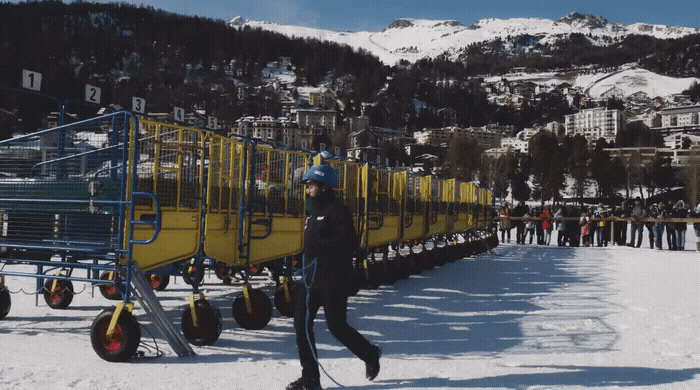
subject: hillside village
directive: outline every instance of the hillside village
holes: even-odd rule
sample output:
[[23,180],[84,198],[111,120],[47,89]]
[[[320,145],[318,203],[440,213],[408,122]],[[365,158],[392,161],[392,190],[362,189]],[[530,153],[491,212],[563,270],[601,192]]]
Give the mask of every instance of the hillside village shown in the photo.
[[[442,159],[453,136],[472,136],[489,156],[497,157],[510,150],[524,154],[528,154],[528,141],[541,130],[551,132],[560,137],[582,134],[592,146],[601,138],[614,146],[622,132],[628,128],[645,129],[663,139],[663,144],[632,147],[607,148],[610,153],[628,158],[633,154],[640,154],[645,164],[658,152],[677,166],[687,165],[690,159],[700,156],[700,106],[668,84],[664,77],[646,71],[643,79],[637,77],[636,82],[640,89],[631,93],[627,84],[604,83],[614,74],[632,74],[638,70],[633,65],[624,68],[582,72],[598,76],[588,85],[576,84],[576,77],[568,83],[553,73],[532,73],[521,67],[502,77],[484,78],[482,84],[490,103],[517,109],[552,97],[565,101],[575,112],[566,116],[563,122],[553,121],[535,128],[522,128],[494,123],[479,127],[458,127],[455,109],[447,107],[433,110],[442,123],[442,127],[417,129],[411,134],[405,130],[377,127],[364,115],[348,118],[338,124],[342,102],[336,100],[332,86],[290,88],[295,79],[289,59],[283,59],[266,67],[267,87],[276,89],[282,97],[283,116],[242,117],[229,129],[221,129],[231,136],[251,137],[273,145],[305,150],[328,150],[342,157],[393,165],[398,161],[389,161],[382,145],[389,143],[400,146],[411,159]],[[659,91],[666,94],[650,96],[645,90]],[[680,80],[689,88],[695,80]],[[421,102],[416,102],[419,111],[424,108]],[[590,94],[597,89],[603,91],[595,95]],[[614,101],[616,108],[607,108]],[[198,124],[205,124],[202,117]]]
[[[678,171],[700,159],[700,58],[698,29],[638,25],[622,26],[591,15],[570,14],[556,22],[538,19],[484,20],[467,27],[453,21],[399,20],[380,33],[329,34],[304,28],[233,20],[229,23],[187,17],[122,5],[46,3],[2,4],[7,25],[36,21],[38,36],[0,35],[5,47],[14,48],[35,44],[38,59],[21,49],[0,54],[13,59],[0,72],[0,138],[58,125],[62,121],[75,121],[123,107],[153,119],[175,122],[175,108],[185,115],[176,122],[215,131],[233,137],[249,137],[263,144],[309,151],[330,151],[336,156],[392,166],[407,166],[419,172],[492,182],[503,169],[492,170],[502,159],[517,160],[533,155],[532,140],[546,133],[570,150],[558,157],[565,170],[560,176],[573,174],[573,138],[583,139],[589,153],[599,149],[624,170],[634,166],[669,165]],[[13,85],[25,69],[45,73],[46,94],[73,97],[81,95],[87,85],[100,86],[104,93],[97,112],[94,105],[72,104],[63,115],[48,103],[27,102]],[[379,42],[402,60],[392,64],[362,46]],[[105,47],[90,46],[80,36],[105,34]],[[584,155],[587,178],[596,181],[591,155]],[[73,54],[53,52],[55,47],[75,47]],[[132,105],[138,95],[147,109],[135,110]],[[315,38],[318,34],[337,39],[340,43]],[[688,48],[683,56],[671,55],[681,47]],[[432,39],[417,39],[417,34],[428,34]],[[41,123],[33,123],[40,111]]]

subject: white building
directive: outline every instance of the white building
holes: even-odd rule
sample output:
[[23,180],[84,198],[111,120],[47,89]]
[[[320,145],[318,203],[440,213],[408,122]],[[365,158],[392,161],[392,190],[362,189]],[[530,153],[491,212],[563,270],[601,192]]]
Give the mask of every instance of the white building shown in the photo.
[[584,109],[575,114],[566,115],[565,120],[565,129],[566,135],[574,136],[576,134],[581,134],[589,141],[594,141],[602,137],[607,141],[614,141],[617,135],[620,131],[624,123],[623,112],[617,109],[609,110],[606,108],[594,108],[592,109]]
[[666,128],[681,128],[685,126],[690,126],[697,127],[700,123],[700,105],[693,105],[691,106],[684,106],[667,108],[660,110],[661,120],[661,127]]
[[700,136],[690,134],[677,133],[664,137],[664,147],[671,149],[681,149],[684,137],[690,139],[690,147],[700,147]]
[[336,111],[332,110],[310,109],[299,109],[292,114],[296,116],[296,122],[301,129],[319,128],[323,128],[331,132],[335,132],[336,128]]

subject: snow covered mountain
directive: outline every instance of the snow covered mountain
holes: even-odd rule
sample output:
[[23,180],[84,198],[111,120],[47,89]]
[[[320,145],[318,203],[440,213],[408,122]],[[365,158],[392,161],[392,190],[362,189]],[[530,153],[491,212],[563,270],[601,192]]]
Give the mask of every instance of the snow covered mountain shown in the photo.
[[346,44],[357,49],[363,49],[374,54],[384,63],[393,64],[402,59],[413,62],[425,57],[433,57],[445,53],[454,58],[466,47],[472,44],[503,38],[525,35],[533,36],[540,42],[549,42],[575,33],[588,34],[597,45],[612,41],[608,38],[619,38],[633,34],[648,35],[664,39],[678,38],[686,35],[700,33],[700,28],[681,27],[638,23],[627,25],[614,23],[602,17],[576,13],[571,13],[555,21],[541,18],[483,19],[467,27],[455,20],[434,20],[403,18],[392,22],[385,30],[377,32],[364,31],[354,32],[342,32],[305,27],[246,20],[239,16],[231,20],[229,24],[236,27],[248,26],[277,32],[291,37],[312,38]]

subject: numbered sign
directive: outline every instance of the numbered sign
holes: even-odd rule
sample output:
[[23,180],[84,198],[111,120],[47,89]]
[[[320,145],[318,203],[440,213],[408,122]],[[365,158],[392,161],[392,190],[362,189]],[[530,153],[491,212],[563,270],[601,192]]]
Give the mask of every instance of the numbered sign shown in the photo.
[[135,113],[145,114],[145,106],[146,104],[145,99],[138,97],[132,97],[132,111],[137,112]]
[[91,103],[100,104],[101,102],[101,88],[87,84],[86,83],[85,90],[85,99],[86,101]]
[[335,146],[334,151],[336,156],[340,156],[341,149],[339,148],[341,147]]
[[23,77],[22,84],[23,88],[30,89],[36,91],[40,91],[41,89],[42,74],[37,72],[30,71],[25,69],[23,72]]
[[218,127],[217,122],[217,118],[212,116],[208,116],[207,119],[207,128],[212,130],[216,130]]
[[185,121],[185,112],[184,108],[178,107],[174,107],[173,115],[174,121],[184,123]]

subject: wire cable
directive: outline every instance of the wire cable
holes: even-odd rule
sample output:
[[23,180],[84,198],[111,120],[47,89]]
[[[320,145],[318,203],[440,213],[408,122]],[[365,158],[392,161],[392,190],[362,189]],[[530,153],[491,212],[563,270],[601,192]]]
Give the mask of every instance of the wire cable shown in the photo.
[[[317,267],[317,258],[314,258],[310,265],[306,266],[306,259],[305,255],[302,255],[302,270],[301,268],[302,279],[306,290],[306,294],[305,298],[306,302],[306,310],[305,329],[306,337],[312,356],[325,375],[336,385],[342,388],[346,388],[331,376],[328,373],[322,365],[319,360],[313,344],[311,340],[309,331],[310,329],[310,315],[311,293],[312,287],[315,279]],[[310,281],[307,278],[307,270],[312,267],[313,268]]]

